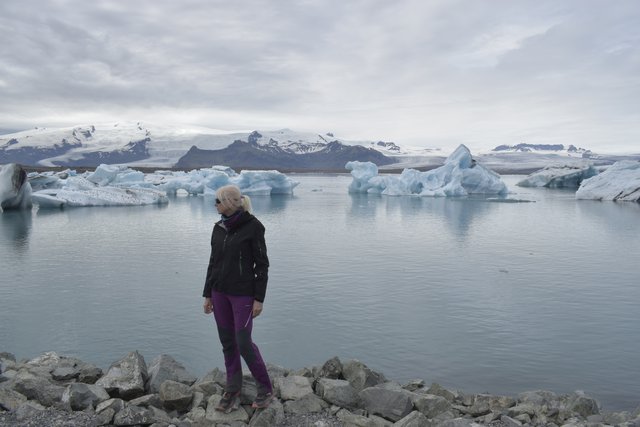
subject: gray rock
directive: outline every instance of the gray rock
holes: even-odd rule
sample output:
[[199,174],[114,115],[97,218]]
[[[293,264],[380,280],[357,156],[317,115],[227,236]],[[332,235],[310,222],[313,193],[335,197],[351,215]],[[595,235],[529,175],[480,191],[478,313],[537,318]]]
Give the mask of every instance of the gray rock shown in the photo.
[[147,408],[150,407],[163,408],[163,403],[160,398],[159,394],[153,393],[155,394],[149,394],[130,400],[129,403],[131,405],[143,407]]
[[116,413],[121,411],[125,406],[125,402],[121,399],[117,398],[113,398],[100,403],[96,407],[96,413],[100,413],[108,409],[112,409]]
[[28,401],[19,405],[19,406],[16,410],[16,417],[18,421],[21,421],[29,419],[33,417],[46,409],[45,407],[35,402]]
[[94,384],[99,378],[103,376],[103,370],[91,364],[85,363],[78,367],[78,381],[83,383],[90,384]]
[[348,381],[334,379],[322,378],[318,380],[316,387],[316,393],[327,402],[345,408],[356,408],[359,403],[359,399],[355,390]]
[[196,382],[197,385],[200,382],[214,382],[222,386],[226,385],[226,376],[225,372],[217,368],[215,368],[206,374],[200,381]]
[[172,418],[166,412],[161,409],[151,406],[147,409],[151,412],[151,416],[154,421],[154,424],[160,423],[166,425],[170,424],[172,422]]
[[27,401],[27,397],[16,391],[10,389],[6,389],[0,388],[0,410],[14,411],[23,403]]
[[190,412],[185,415],[184,420],[191,421],[192,424],[199,425],[204,425],[211,424],[206,421],[206,409],[199,407],[193,408]]
[[518,394],[517,398],[519,403],[528,403],[540,406],[549,404],[558,400],[558,396],[554,393],[549,391],[539,390],[534,391],[529,391]]
[[15,377],[13,389],[25,396],[30,400],[35,400],[46,407],[54,406],[61,401],[65,388],[54,384],[44,378]]
[[342,373],[343,367],[341,362],[338,357],[334,357],[326,361],[320,370],[319,375],[320,377],[325,378],[334,379],[338,379],[342,378]]
[[456,419],[447,420],[441,423],[437,424],[438,427],[477,427],[481,425],[479,424],[474,422],[473,420],[465,418],[454,418]]
[[346,409],[342,409],[335,414],[342,422],[345,427],[391,427],[392,423],[380,417],[374,416],[368,417],[360,414],[352,413]]
[[424,427],[429,425],[429,421],[425,415],[418,411],[412,411],[412,412],[400,420],[394,423],[392,427]]
[[220,424],[229,423],[235,421],[240,421],[246,424],[249,420],[249,416],[246,410],[241,406],[237,409],[228,413],[228,414],[215,409],[222,396],[214,395],[208,400],[206,412],[206,420],[211,422]]
[[73,410],[80,411],[90,408],[94,408],[100,403],[110,399],[109,395],[104,388],[94,385],[79,383],[72,383],[67,386],[62,396],[62,403],[68,403]]
[[132,399],[141,396],[145,394],[145,383],[147,379],[147,368],[143,356],[136,351],[130,353],[122,359],[111,365],[106,375],[99,379],[96,384],[106,389],[109,394],[115,397],[120,397],[126,400]]
[[203,394],[206,400],[212,395],[217,394],[222,394],[224,390],[224,387],[216,382],[212,381],[202,381],[193,385],[192,388],[195,392],[199,392]]
[[426,392],[428,394],[440,396],[446,398],[450,402],[454,402],[458,396],[458,393],[449,390],[443,387],[437,383],[432,383],[430,387]]
[[536,413],[542,412],[541,407],[537,405],[530,403],[521,403],[512,407],[507,410],[507,416],[518,419],[519,416],[525,414],[530,417],[536,415]]
[[343,364],[342,368],[342,372],[345,379],[350,382],[353,387],[358,391],[383,383],[387,381],[383,374],[374,371],[369,368],[363,363],[356,359],[352,359]]
[[139,407],[137,406],[129,405],[124,407],[121,411],[117,412],[114,417],[113,422],[114,426],[129,426],[143,424],[152,424],[155,419],[152,411],[148,409]]
[[97,426],[108,425],[112,425],[114,416],[115,416],[116,412],[113,408],[108,408],[95,415],[95,419],[96,423]]
[[148,368],[148,390],[152,393],[157,393],[159,390],[161,385],[164,381],[169,380],[188,385],[189,386],[195,383],[197,378],[186,370],[184,366],[178,362],[172,357],[168,355],[160,355],[152,361]]
[[267,408],[256,411],[252,417],[249,423],[249,427],[269,427],[274,426],[279,424],[283,421],[285,416],[283,407],[282,403],[278,399],[274,399],[271,404]]
[[276,378],[289,376],[291,371],[281,366],[269,363],[266,363],[267,371],[272,381]]
[[66,366],[58,367],[54,369],[51,373],[52,378],[57,381],[68,381],[74,378],[79,374],[73,367]]
[[175,381],[165,380],[160,387],[159,396],[165,407],[170,410],[176,410],[180,412],[184,412],[188,410],[193,397],[193,393],[188,385]]
[[279,377],[274,379],[274,391],[282,400],[296,400],[308,394],[312,394],[313,392],[310,381],[307,377],[295,375],[284,377]]
[[504,427],[521,427],[522,423],[518,420],[512,418],[506,415],[502,415],[500,418],[501,422],[503,423]]
[[599,406],[598,402],[594,399],[585,395],[582,391],[578,391],[569,396],[568,409],[572,412],[579,414],[581,417],[585,418],[591,415],[599,414]]
[[205,408],[207,399],[203,393],[201,392],[197,392],[197,391],[193,393],[193,398],[190,405],[190,409],[193,409],[199,407]]
[[402,388],[409,391],[414,392],[423,388],[424,388],[425,384],[424,380],[420,379],[414,379],[403,385]]
[[369,413],[376,414],[393,421],[398,421],[413,411],[413,404],[406,392],[395,391],[374,387],[369,387],[359,392],[358,395],[361,400],[364,407]]
[[309,367],[305,367],[293,373],[296,375],[303,376],[314,379],[319,378],[320,374],[321,367],[317,366],[313,366]]
[[285,413],[298,414],[304,414],[321,412],[328,408],[329,404],[316,395],[312,393],[313,394],[308,394],[296,400],[284,402],[284,409]]
[[409,396],[416,409],[430,419],[435,417],[452,409],[452,405],[448,400],[441,396],[426,394],[411,393]]

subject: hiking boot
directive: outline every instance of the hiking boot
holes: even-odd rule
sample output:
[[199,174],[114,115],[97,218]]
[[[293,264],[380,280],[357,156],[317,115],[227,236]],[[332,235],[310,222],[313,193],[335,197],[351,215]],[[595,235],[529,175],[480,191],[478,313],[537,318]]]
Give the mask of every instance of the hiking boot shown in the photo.
[[236,392],[224,392],[222,397],[220,401],[216,407],[216,410],[226,413],[229,413],[234,410],[239,408],[240,398],[240,391]]
[[258,393],[258,394],[255,400],[252,405],[252,408],[261,409],[259,408],[264,408],[268,407],[273,399],[273,394],[270,392],[266,393]]

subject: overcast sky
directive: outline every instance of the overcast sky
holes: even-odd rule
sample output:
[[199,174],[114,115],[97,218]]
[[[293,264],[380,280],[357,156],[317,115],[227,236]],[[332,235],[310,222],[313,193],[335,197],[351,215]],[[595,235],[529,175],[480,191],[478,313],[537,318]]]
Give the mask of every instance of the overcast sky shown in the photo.
[[400,144],[447,148],[463,142],[472,148],[521,143],[563,143],[604,151],[640,151],[640,1],[538,0],[299,0],[119,0],[1,0],[0,5],[0,129],[21,129],[37,126],[68,126],[126,120],[170,124],[194,124],[222,129],[285,129],[333,134],[342,138],[394,141]]

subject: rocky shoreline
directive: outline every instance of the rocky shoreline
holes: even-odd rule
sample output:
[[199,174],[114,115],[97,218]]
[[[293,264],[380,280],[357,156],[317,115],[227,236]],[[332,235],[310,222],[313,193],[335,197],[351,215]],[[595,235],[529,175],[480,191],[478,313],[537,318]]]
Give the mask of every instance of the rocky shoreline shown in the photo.
[[295,426],[329,427],[336,426],[361,427],[464,427],[482,425],[501,427],[537,426],[598,427],[603,426],[640,427],[640,406],[633,412],[602,412],[596,400],[580,392],[562,395],[547,391],[528,391],[515,396],[501,396],[485,394],[467,394],[417,380],[404,384],[388,381],[382,373],[376,372],[357,360],[330,359],[321,366],[315,366],[293,371],[274,365],[268,365],[276,398],[269,408],[258,410],[251,409],[251,404],[256,394],[255,382],[245,375],[240,408],[226,415],[214,409],[221,397],[225,380],[224,372],[216,368],[201,378],[197,378],[169,355],[159,355],[148,365],[140,354],[134,351],[112,364],[107,372],[87,362],[49,352],[30,360],[18,362],[11,353],[0,353],[0,426],[151,426],[157,427],[220,426],[240,427]]

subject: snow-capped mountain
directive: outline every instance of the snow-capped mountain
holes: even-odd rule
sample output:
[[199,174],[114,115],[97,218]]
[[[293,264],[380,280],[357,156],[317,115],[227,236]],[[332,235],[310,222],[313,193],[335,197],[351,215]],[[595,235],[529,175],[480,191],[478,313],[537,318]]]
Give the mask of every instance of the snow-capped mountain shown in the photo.
[[[323,157],[327,161],[332,154],[343,156],[348,152],[357,157],[346,160],[364,160],[373,161],[381,165],[394,163],[396,158],[427,150],[417,149],[404,149],[392,142],[374,141],[349,141],[335,137],[332,133],[320,134],[297,132],[287,129],[272,131],[224,131],[201,127],[186,127],[154,125],[137,122],[126,122],[63,128],[39,128],[0,136],[0,163],[12,162],[35,166],[96,166],[102,163],[155,167],[173,167],[194,147],[202,151],[215,151],[227,149],[236,142],[241,141],[252,147],[255,155],[283,157],[278,163],[294,162],[288,167],[297,168],[296,162],[305,158],[304,164],[310,163],[310,159]],[[255,168],[260,162],[256,160],[252,164]],[[362,154],[367,154],[362,158],[357,158]],[[192,164],[193,152],[190,158]]]
[[515,145],[501,145],[494,148],[491,152],[521,152],[526,153],[561,154],[574,155],[578,154],[585,158],[589,158],[592,154],[591,150],[586,149],[572,145],[566,146],[562,144],[532,144],[523,143]]

